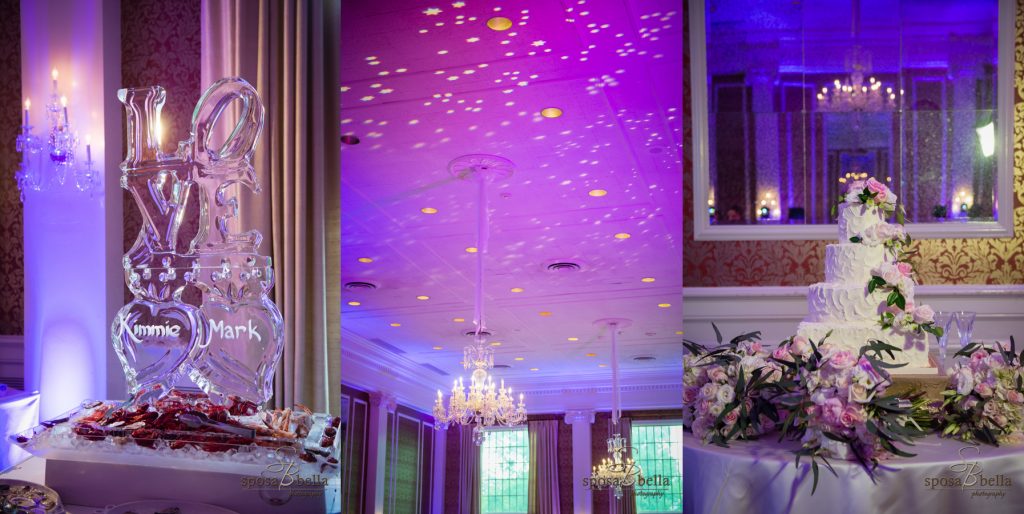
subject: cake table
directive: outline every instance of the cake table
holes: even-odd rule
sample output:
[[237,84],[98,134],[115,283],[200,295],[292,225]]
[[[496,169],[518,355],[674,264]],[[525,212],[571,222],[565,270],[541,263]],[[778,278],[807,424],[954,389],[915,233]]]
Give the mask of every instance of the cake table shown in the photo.
[[1021,513],[1024,505],[1024,447],[1002,447],[976,446],[931,435],[904,449],[917,456],[883,461],[878,469],[875,485],[858,463],[830,460],[839,476],[833,476],[824,465],[819,465],[820,476],[817,491],[811,495],[813,479],[810,461],[802,459],[799,469],[794,465],[795,457],[792,451],[800,447],[797,441],[777,442],[778,436],[769,435],[759,440],[732,442],[729,448],[701,444],[688,432],[684,438],[684,512],[695,514],[813,514],[908,513],[953,514],[982,511],[988,514]]

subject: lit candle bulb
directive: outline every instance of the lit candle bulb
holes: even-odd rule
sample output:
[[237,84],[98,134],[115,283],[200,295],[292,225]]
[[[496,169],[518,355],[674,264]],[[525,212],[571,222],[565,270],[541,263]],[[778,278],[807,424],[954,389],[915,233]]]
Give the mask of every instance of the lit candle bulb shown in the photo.
[[68,124],[67,101],[67,97],[62,95],[60,99],[63,111],[64,125],[67,126]]
[[31,104],[30,98],[29,100],[27,97],[24,103],[24,126],[28,127],[29,125],[29,111]]
[[157,143],[157,150],[159,151],[162,143],[163,131],[164,131],[162,122],[162,118],[157,118],[155,124],[155,128]]
[[57,81],[59,75],[58,70],[54,67],[51,72],[52,81],[53,89],[56,92],[58,88]]

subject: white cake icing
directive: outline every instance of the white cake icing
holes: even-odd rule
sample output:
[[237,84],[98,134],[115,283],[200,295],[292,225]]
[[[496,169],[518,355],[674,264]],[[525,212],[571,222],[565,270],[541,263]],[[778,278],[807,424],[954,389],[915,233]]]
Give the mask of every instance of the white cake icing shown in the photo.
[[825,255],[825,278],[828,283],[861,283],[866,284],[871,278],[871,270],[885,260],[885,249],[882,245],[870,246],[859,243],[840,243],[827,245]]
[[[870,228],[885,222],[880,208],[844,202],[839,207],[839,243],[826,246],[825,265],[826,282],[810,285],[808,292],[808,316],[798,327],[797,334],[819,343],[830,332],[827,341],[857,354],[869,340],[878,340],[904,350],[896,353],[895,363],[909,363],[899,371],[925,372],[919,368],[928,368],[928,340],[925,334],[918,334],[895,327],[883,329],[879,322],[880,314],[885,310],[888,291],[879,289],[869,295],[867,288],[873,270],[885,262],[892,262],[893,258],[881,244],[871,246],[867,244],[850,242],[851,237],[863,235]],[[908,279],[903,291],[906,302],[913,303],[913,282]]]

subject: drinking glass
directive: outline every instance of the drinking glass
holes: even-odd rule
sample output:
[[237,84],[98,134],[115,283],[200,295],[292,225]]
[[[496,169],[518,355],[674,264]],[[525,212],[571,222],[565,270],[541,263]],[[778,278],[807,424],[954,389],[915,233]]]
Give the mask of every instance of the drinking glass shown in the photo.
[[976,317],[976,313],[968,311],[959,311],[956,315],[956,324],[959,335],[961,348],[966,346],[971,342],[971,338],[973,334],[973,327]]
[[936,336],[938,348],[939,348],[940,366],[944,371],[947,351],[947,342],[949,334],[949,329],[955,314],[951,312],[940,311],[935,313],[934,318],[935,325],[943,329],[943,333],[942,336]]

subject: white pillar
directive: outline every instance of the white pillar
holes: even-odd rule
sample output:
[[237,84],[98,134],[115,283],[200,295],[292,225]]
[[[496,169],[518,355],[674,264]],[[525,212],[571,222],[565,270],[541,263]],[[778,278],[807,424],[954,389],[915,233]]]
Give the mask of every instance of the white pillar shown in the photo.
[[444,485],[445,479],[447,430],[434,430],[433,474],[432,507],[432,514],[444,514]]
[[375,514],[384,514],[385,475],[387,436],[387,415],[394,412],[396,408],[396,402],[394,397],[385,393],[373,392],[369,394],[370,400],[370,411],[368,420],[367,455],[367,468],[366,475],[367,485],[364,512]]
[[85,136],[91,136],[91,155],[100,178],[100,188],[92,195],[75,191],[74,180],[70,175],[63,186],[53,190],[26,195],[24,212],[25,284],[25,389],[40,391],[40,417],[47,418],[60,414],[86,399],[117,399],[124,396],[124,376],[112,349],[109,332],[114,313],[123,305],[124,275],[120,265],[123,252],[122,196],[119,181],[123,134],[121,127],[122,109],[115,96],[120,83],[120,3],[97,0],[21,1],[22,95],[31,99],[31,121],[37,135],[49,134],[49,122],[43,113],[53,91],[51,69],[58,68],[60,93],[68,98],[68,117],[81,142],[76,154],[79,162],[85,160]]
[[574,514],[590,514],[592,510],[592,491],[584,485],[584,479],[590,477],[592,469],[591,439],[591,426],[594,422],[594,410],[572,410],[565,413],[565,423],[572,425],[573,471],[573,496]]

